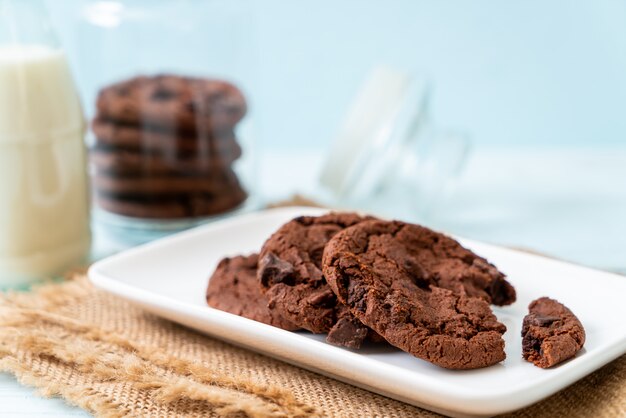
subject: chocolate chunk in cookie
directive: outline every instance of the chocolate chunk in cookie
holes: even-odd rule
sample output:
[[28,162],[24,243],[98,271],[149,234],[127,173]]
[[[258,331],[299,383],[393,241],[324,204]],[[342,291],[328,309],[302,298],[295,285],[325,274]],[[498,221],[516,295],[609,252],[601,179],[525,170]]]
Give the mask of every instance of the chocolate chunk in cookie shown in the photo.
[[429,264],[422,261],[431,257],[436,257],[431,245],[424,245],[422,228],[399,222],[389,222],[373,220],[357,224],[336,234],[326,246],[323,258],[323,271],[328,283],[340,301],[346,305],[357,319],[380,334],[390,343],[409,353],[439,366],[452,369],[470,369],[490,366],[505,359],[503,334],[507,328],[498,321],[484,298],[471,297],[432,285],[434,274],[442,272],[433,268],[441,264],[431,259]]
[[333,327],[329,332],[326,339],[327,342],[335,345],[358,349],[367,337],[371,330],[347,311],[346,314],[339,318]]
[[353,318],[347,308],[337,301],[336,296],[328,286],[321,270],[322,254],[326,244],[337,232],[368,219],[353,213],[332,213],[318,217],[305,216],[297,218],[284,225],[267,240],[261,249],[258,273],[258,278],[270,302],[270,307],[276,310],[285,318],[303,328],[316,333],[329,333],[328,342],[357,349],[370,331]]
[[154,127],[177,132],[210,133],[226,128],[231,128],[243,118],[247,109],[246,102],[240,90],[227,81],[167,75],[159,75],[151,77],[141,76],[117,83],[103,89],[99,94],[96,105],[100,118],[145,127]]
[[569,309],[557,301],[546,297],[543,297],[532,302],[529,306],[529,314],[523,319],[522,336],[523,358],[541,368],[548,368],[560,363],[574,356],[583,347],[585,340],[585,331],[580,321]]
[[261,292],[256,276],[258,255],[254,254],[248,256],[239,256],[222,259],[210,279],[206,293],[206,299],[209,306],[250,319],[287,330],[295,330],[299,328],[283,318],[275,311],[268,309],[268,301]]

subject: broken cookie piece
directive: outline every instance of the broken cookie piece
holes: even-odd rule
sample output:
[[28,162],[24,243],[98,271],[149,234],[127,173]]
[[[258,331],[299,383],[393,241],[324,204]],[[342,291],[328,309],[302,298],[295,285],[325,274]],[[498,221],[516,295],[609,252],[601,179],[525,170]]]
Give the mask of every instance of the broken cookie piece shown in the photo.
[[522,336],[522,353],[524,358],[538,367],[545,368],[551,367],[573,357],[583,347],[585,340],[585,331],[580,321],[567,307],[555,300],[546,297],[542,297],[532,302],[529,306],[529,314],[523,319]]

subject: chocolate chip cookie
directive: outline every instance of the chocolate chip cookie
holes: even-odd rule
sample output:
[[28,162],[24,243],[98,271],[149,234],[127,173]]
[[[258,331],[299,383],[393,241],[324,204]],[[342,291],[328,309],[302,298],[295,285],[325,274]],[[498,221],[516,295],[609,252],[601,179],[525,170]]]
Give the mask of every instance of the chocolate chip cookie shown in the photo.
[[188,218],[210,216],[236,208],[245,200],[247,195],[240,183],[233,164],[243,153],[235,137],[235,126],[246,113],[246,103],[238,88],[225,81],[168,75],[150,77],[141,76],[114,84],[101,90],[97,100],[97,113],[92,123],[96,144],[91,153],[91,160],[95,168],[94,184],[100,206],[107,211],[131,217],[155,219]]
[[243,118],[247,109],[246,102],[240,90],[226,81],[167,75],[160,75],[151,77],[141,76],[117,83],[101,90],[97,99],[96,107],[100,118],[145,127],[155,127],[172,131],[182,131],[196,133],[200,130],[207,132],[212,132],[233,126]]
[[542,297],[532,302],[529,306],[529,314],[523,319],[522,336],[523,358],[541,368],[548,368],[560,363],[574,356],[583,347],[585,340],[585,331],[580,321],[567,307],[555,300],[546,297]]
[[[487,299],[493,296],[470,280],[476,275],[491,271],[480,262],[477,268],[475,260],[479,258],[447,238],[418,226],[395,221],[369,220],[347,228],[333,236],[324,249],[323,272],[330,287],[342,303],[346,305],[357,319],[377,332],[390,343],[409,353],[439,366],[452,369],[472,369],[493,365],[505,359],[503,334],[506,330],[491,311]],[[437,287],[434,283],[453,284],[454,291]],[[481,290],[480,297],[469,297],[477,288]],[[463,285],[468,285],[469,291]]]
[[189,156],[179,156],[175,154],[159,153],[152,153],[110,148],[97,145],[90,150],[90,160],[98,172],[116,175],[136,175],[140,174],[154,176],[170,175],[174,176],[185,175],[202,175],[221,170],[231,165],[235,160],[241,156],[241,149],[237,146],[230,152],[208,157],[201,155],[193,154]]
[[329,333],[328,342],[353,348],[358,348],[370,331],[351,315],[347,307],[338,302],[336,296],[328,286],[321,270],[322,257],[325,245],[334,235],[345,228],[368,219],[353,213],[333,213],[317,217],[306,216],[297,218],[284,225],[267,240],[261,249],[257,277],[270,303],[270,308],[277,311],[283,317],[303,328],[315,333]]
[[113,176],[107,173],[101,173],[93,179],[95,187],[101,193],[118,196],[169,196],[193,193],[222,194],[228,194],[239,191],[241,187],[235,173],[229,168],[197,176]]
[[253,254],[249,256],[238,256],[221,260],[210,279],[206,293],[206,299],[209,306],[250,319],[290,331],[296,330],[299,328],[283,318],[275,311],[268,308],[268,302],[265,296],[261,293],[256,276],[258,255]]
[[[377,241],[387,254],[393,254],[399,265],[406,273],[428,284],[451,290],[456,294],[482,298],[488,302],[497,305],[507,305],[515,302],[516,296],[514,288],[496,268],[486,260],[460,245],[457,241],[445,235],[415,224],[409,224],[397,221],[391,222],[380,222],[374,226],[368,225],[367,230],[353,232],[354,238],[365,239],[365,235],[374,234],[371,239]],[[369,232],[369,228],[374,228],[375,232]]]
[[236,154],[241,154],[241,149],[237,142],[232,128],[224,131],[217,136],[212,135],[208,136],[187,135],[161,130],[147,129],[141,126],[133,126],[111,122],[96,118],[92,123],[92,129],[98,144],[109,148],[130,150],[168,155],[197,155],[209,159],[218,159]]

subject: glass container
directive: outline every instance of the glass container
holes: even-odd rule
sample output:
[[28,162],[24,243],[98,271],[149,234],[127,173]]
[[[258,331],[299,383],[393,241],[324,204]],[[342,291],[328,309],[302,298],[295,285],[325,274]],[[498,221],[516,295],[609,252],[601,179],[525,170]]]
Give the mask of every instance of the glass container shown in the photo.
[[361,209],[384,216],[404,219],[422,223],[443,207],[442,202],[451,194],[468,154],[470,142],[464,132],[440,128],[432,120],[429,110],[430,84],[425,77],[389,67],[378,67],[373,70],[357,95],[348,113],[343,126],[332,145],[324,165],[320,181],[324,191],[317,198],[329,206]]
[[36,0],[0,0],[0,287],[10,287],[27,284],[34,280],[59,274],[65,269],[82,261],[88,253],[90,242],[88,186],[84,140],[85,125],[81,106],[64,51],[60,46],[43,3]]
[[76,47],[80,81],[90,122],[90,152],[97,223],[127,241],[141,242],[208,221],[256,207],[254,139],[254,49],[252,45],[252,20],[243,1],[191,0],[170,1],[154,0],[86,1],[81,3]]

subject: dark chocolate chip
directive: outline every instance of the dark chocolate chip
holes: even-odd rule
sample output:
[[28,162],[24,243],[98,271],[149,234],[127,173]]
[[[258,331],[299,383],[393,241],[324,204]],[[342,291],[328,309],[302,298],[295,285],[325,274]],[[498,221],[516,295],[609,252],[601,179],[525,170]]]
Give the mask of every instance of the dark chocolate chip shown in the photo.
[[317,292],[313,294],[307,298],[307,302],[311,305],[318,306],[324,306],[331,307],[336,305],[336,297],[332,290],[326,287]]
[[331,344],[356,349],[360,348],[368,333],[368,328],[355,318],[352,316],[347,316],[338,320],[329,332],[326,341]]
[[554,322],[559,320],[561,318],[554,316],[549,316],[539,315],[537,314],[532,317],[531,321],[532,325],[534,325],[543,327],[551,324]]
[[259,263],[259,272],[261,283],[265,288],[279,283],[283,283],[293,285],[293,279],[294,268],[292,264],[279,258],[273,253],[270,252],[263,257]]
[[427,271],[423,267],[413,260],[407,258],[402,263],[404,270],[410,275],[413,280],[415,284],[423,288],[427,288],[429,285],[429,275]]
[[187,110],[192,113],[196,113],[197,109],[197,105],[193,100],[189,100],[185,102],[184,107]]
[[162,86],[159,86],[153,91],[151,95],[151,99],[156,100],[162,101],[169,100],[177,96],[177,94],[169,89],[166,88]]

